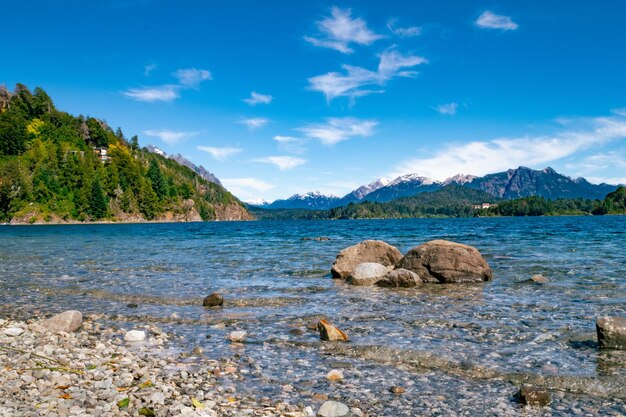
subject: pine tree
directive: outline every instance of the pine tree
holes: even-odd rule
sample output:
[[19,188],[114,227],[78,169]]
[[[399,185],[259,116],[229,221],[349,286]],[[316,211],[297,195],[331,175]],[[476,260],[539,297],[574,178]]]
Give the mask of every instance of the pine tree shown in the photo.
[[95,219],[101,219],[106,216],[107,212],[107,206],[108,204],[107,199],[102,189],[99,178],[96,176],[92,184],[90,200],[89,201],[89,214]]

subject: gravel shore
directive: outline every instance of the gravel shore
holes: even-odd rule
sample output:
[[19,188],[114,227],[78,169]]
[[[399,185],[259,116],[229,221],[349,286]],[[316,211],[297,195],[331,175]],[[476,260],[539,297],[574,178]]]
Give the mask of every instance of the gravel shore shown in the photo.
[[[78,332],[54,333],[42,326],[42,320],[17,321],[0,319],[0,417],[27,416],[212,416],[280,416],[303,417],[316,415],[312,408],[292,405],[282,401],[251,398],[237,391],[229,382],[245,376],[247,366],[236,358],[210,359],[197,349],[191,361],[188,354],[177,352],[169,346],[170,336],[154,326],[145,326],[125,338],[130,330],[103,328],[97,323],[86,320]],[[127,341],[136,337],[143,331],[147,337],[142,341]]]

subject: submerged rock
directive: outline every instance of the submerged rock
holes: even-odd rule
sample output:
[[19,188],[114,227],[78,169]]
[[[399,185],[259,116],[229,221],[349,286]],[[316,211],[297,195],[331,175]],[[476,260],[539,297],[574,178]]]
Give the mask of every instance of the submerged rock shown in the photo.
[[343,379],[344,377],[343,372],[340,370],[334,369],[330,371],[326,374],[326,379],[330,381],[339,381]]
[[223,306],[224,302],[224,299],[222,295],[218,293],[213,293],[204,298],[203,302],[203,306],[206,307],[210,307]]
[[542,284],[546,284],[550,282],[549,279],[540,274],[535,274],[537,275],[534,275],[527,281],[531,283]]
[[545,406],[550,404],[551,400],[550,393],[545,389],[527,386],[522,386],[516,395],[517,398],[522,404],[530,406]]
[[320,335],[321,340],[330,341],[341,341],[348,342],[349,338],[347,334],[324,319],[321,319],[318,324],[318,328]]
[[599,317],[596,323],[596,327],[599,347],[605,349],[615,349],[626,350],[626,317],[609,316]]
[[411,249],[397,264],[397,268],[403,268],[414,272],[425,282],[456,283],[481,282],[491,280],[492,272],[488,264],[476,248],[466,245],[444,240],[433,240]]
[[126,333],[124,337],[124,340],[128,342],[137,342],[144,341],[146,338],[146,334],[144,331],[136,330],[131,330]]
[[228,336],[228,340],[232,342],[239,343],[243,342],[246,338],[248,334],[244,331],[231,331]]
[[399,395],[403,394],[405,392],[405,388],[397,386],[391,386],[389,389],[390,392],[394,394]]
[[351,285],[364,286],[373,285],[387,274],[388,270],[384,265],[373,262],[366,262],[360,264],[353,270],[348,279]]
[[373,262],[381,264],[391,270],[394,266],[403,257],[398,249],[382,241],[376,240],[366,240],[342,250],[337,256],[333,264],[331,271],[333,278],[348,278],[351,273],[359,264],[367,262]]
[[339,402],[333,401],[325,401],[317,412],[317,417],[345,417],[349,416],[350,412],[349,408],[344,404]]
[[74,310],[69,310],[54,316],[44,321],[41,325],[48,331],[54,333],[64,332],[69,333],[74,332],[82,326],[83,317],[81,312]]
[[419,284],[422,284],[422,281],[419,276],[415,273],[406,269],[400,268],[389,272],[381,279],[376,283],[377,286],[384,287],[413,287]]

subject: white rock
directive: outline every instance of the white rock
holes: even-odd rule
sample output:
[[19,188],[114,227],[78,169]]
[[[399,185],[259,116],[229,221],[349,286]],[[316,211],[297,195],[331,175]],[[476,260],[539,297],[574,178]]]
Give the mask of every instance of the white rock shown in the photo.
[[244,331],[232,331],[234,332],[230,332],[228,336],[228,340],[232,342],[243,342],[248,334]]
[[326,378],[331,381],[338,381],[343,379],[344,377],[343,373],[341,370],[333,369],[327,373]]
[[128,342],[138,342],[143,341],[146,339],[146,335],[144,331],[136,330],[132,330],[128,332],[124,335],[124,340]]
[[154,404],[164,405],[165,401],[165,397],[163,393],[159,391],[155,392],[149,397],[150,402]]
[[353,285],[372,285],[381,279],[387,274],[388,270],[384,265],[378,263],[370,262],[366,262],[358,265],[352,272],[349,278],[349,282]]
[[16,327],[9,327],[3,331],[3,335],[4,334],[8,336],[12,336],[15,337],[20,335],[24,333],[24,330],[20,328]]
[[349,408],[344,404],[339,402],[333,401],[325,401],[317,412],[317,417],[347,417],[350,413]]

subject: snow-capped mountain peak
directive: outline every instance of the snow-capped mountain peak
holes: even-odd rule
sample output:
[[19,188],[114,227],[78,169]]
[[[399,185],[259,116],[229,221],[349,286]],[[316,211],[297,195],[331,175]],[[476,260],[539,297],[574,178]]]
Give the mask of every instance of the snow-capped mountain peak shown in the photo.
[[363,199],[367,195],[383,187],[388,185],[390,181],[384,178],[381,178],[374,181],[367,185],[362,186],[358,188],[351,193],[350,194],[359,200]]
[[270,204],[269,202],[262,198],[254,198],[256,199],[252,199],[244,201],[246,203],[250,205],[264,207],[262,206],[266,206]]
[[393,180],[389,185],[390,186],[398,185],[402,183],[413,182],[419,183],[423,185],[427,185],[438,184],[439,182],[434,180],[427,177],[421,176],[415,173],[410,174],[402,175]]
[[471,183],[477,177],[473,175],[467,174],[458,174],[446,179],[442,184],[445,186],[446,185],[453,184],[462,185],[467,183]]

